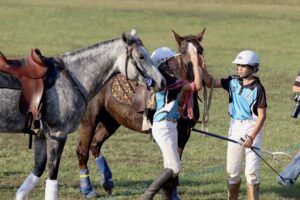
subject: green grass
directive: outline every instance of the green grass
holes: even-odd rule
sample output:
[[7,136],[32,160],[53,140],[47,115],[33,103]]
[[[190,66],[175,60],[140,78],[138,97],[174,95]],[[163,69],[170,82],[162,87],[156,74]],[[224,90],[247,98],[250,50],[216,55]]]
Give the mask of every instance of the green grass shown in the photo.
[[[66,0],[39,1],[35,0],[0,0],[0,50],[9,57],[21,57],[27,54],[31,48],[38,47],[46,56],[53,56],[101,41],[118,37],[123,31],[127,32],[135,27],[149,52],[160,46],[169,46],[176,49],[176,44],[171,32],[172,28],[182,35],[199,33],[205,26],[207,29],[203,43],[209,71],[218,78],[234,73],[235,67],[231,62],[239,51],[245,49],[253,49],[261,55],[260,78],[266,89],[268,104],[267,120],[263,129],[263,149],[285,151],[293,155],[300,150],[299,120],[291,119],[290,115],[294,105],[291,87],[300,65],[300,22],[300,2],[295,0],[280,1],[270,0],[239,1],[235,0],[188,0],[184,2],[179,0],[126,1]],[[101,179],[92,158],[89,164],[95,189],[101,194],[101,199],[137,199],[143,192],[162,168],[161,156],[158,148],[147,136],[122,128],[102,148],[112,170],[116,186],[112,196],[108,196],[99,185]],[[188,143],[183,156],[179,192],[182,199],[226,199],[226,176],[225,172],[226,142],[194,133]],[[18,188],[33,167],[33,151],[27,149],[28,136],[1,134],[0,139],[0,199],[13,199]],[[59,199],[83,199],[79,193],[79,170],[75,151],[79,136],[77,132],[69,136],[62,158],[59,173]],[[300,199],[300,186],[299,181],[294,187],[288,188],[278,185],[275,181],[276,176],[265,164],[261,162],[261,199]],[[227,103],[228,99],[226,92],[221,90],[215,90],[210,115],[209,131],[226,135],[228,127]],[[31,199],[44,199],[46,171],[31,196]],[[273,161],[269,156],[265,158],[280,171],[284,166]],[[243,177],[241,197],[246,199],[245,182]]]

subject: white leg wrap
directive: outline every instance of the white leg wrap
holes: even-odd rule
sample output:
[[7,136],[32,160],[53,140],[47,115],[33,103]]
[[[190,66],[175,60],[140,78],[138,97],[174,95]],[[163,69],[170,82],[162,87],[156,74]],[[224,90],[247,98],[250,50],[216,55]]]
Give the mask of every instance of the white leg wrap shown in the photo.
[[36,176],[32,173],[30,173],[26,178],[23,183],[18,190],[16,194],[16,200],[27,200],[29,197],[29,195],[34,188],[38,183],[40,178]]
[[45,200],[57,200],[58,186],[58,180],[53,180],[47,179],[46,181],[45,196]]

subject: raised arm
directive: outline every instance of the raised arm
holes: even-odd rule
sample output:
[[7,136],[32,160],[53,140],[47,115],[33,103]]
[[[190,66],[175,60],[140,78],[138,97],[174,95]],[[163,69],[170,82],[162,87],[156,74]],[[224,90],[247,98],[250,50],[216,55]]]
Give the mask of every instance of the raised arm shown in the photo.
[[195,86],[195,90],[198,91],[202,89],[202,82],[201,69],[199,65],[200,64],[198,58],[197,51],[195,47],[193,45],[189,44],[188,49],[189,52],[191,57],[191,61],[193,65],[194,80]]
[[[193,65],[194,81],[193,83],[195,84],[195,91],[198,91],[202,89],[202,78],[201,73],[202,75],[201,69],[199,65],[199,62],[196,48],[190,44],[189,43],[188,50],[190,55],[191,61]],[[182,89],[182,96],[184,96],[188,93],[189,93],[193,90],[192,85],[193,84],[185,84]]]
[[214,81],[214,88],[220,88],[222,86],[221,83],[221,79],[214,79],[212,75],[208,73],[205,62],[204,58],[201,54],[201,56],[199,56],[199,60],[200,66],[202,70],[202,77],[207,87],[211,88],[212,84],[212,81]]

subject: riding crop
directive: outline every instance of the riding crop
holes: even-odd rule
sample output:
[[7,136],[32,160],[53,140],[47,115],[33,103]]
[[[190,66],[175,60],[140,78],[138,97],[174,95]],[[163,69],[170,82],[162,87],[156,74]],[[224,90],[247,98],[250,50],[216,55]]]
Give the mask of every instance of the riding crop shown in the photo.
[[[231,142],[241,145],[242,145],[241,143],[235,140],[231,139],[227,137],[222,136],[214,133],[211,133],[194,128],[193,128],[190,130],[206,135],[220,139]],[[256,148],[256,150],[260,150],[260,149],[254,146],[250,147],[250,149],[262,160],[274,171],[272,172],[275,172],[283,181],[285,184],[285,181],[283,177],[267,162],[264,158],[255,151]],[[243,142],[245,141],[241,138],[241,139]]]

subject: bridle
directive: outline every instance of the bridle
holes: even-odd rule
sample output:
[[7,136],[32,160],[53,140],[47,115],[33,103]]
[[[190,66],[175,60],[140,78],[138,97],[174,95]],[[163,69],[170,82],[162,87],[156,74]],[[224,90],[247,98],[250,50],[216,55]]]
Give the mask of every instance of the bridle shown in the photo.
[[144,68],[140,66],[133,56],[133,52],[132,54],[133,49],[138,47],[142,46],[142,44],[140,40],[130,38],[127,43],[126,48],[126,52],[125,69],[126,79],[128,79],[128,66],[129,60],[133,66],[134,66],[137,71],[144,79],[149,78],[149,76],[141,69]]
[[[203,112],[202,116],[202,120],[196,122],[201,124],[201,128],[206,130],[209,119],[209,109],[210,107],[213,94],[213,88],[212,86],[208,94],[208,92],[206,87],[204,84],[203,91],[203,101],[202,101],[197,92],[197,99],[204,104]],[[192,65],[191,61],[188,58],[188,56],[186,48],[184,49],[179,48],[180,53],[179,57],[181,64],[182,62],[181,67],[183,67],[184,73],[187,74],[188,81],[193,81],[194,79],[194,77]],[[197,53],[198,54],[203,55],[203,49],[200,45],[196,47]],[[189,43],[193,43],[192,40],[194,39],[185,39],[185,41]]]
[[[187,80],[189,81],[193,81],[194,79],[194,77],[192,65],[191,61],[187,58],[189,57],[187,51],[188,50],[183,49],[179,49],[180,53],[178,56],[181,66],[182,68],[183,66],[184,73],[187,74]],[[197,51],[197,54],[203,55],[203,49],[200,45],[199,47],[196,47]],[[186,40],[188,43],[192,41],[190,40]]]

